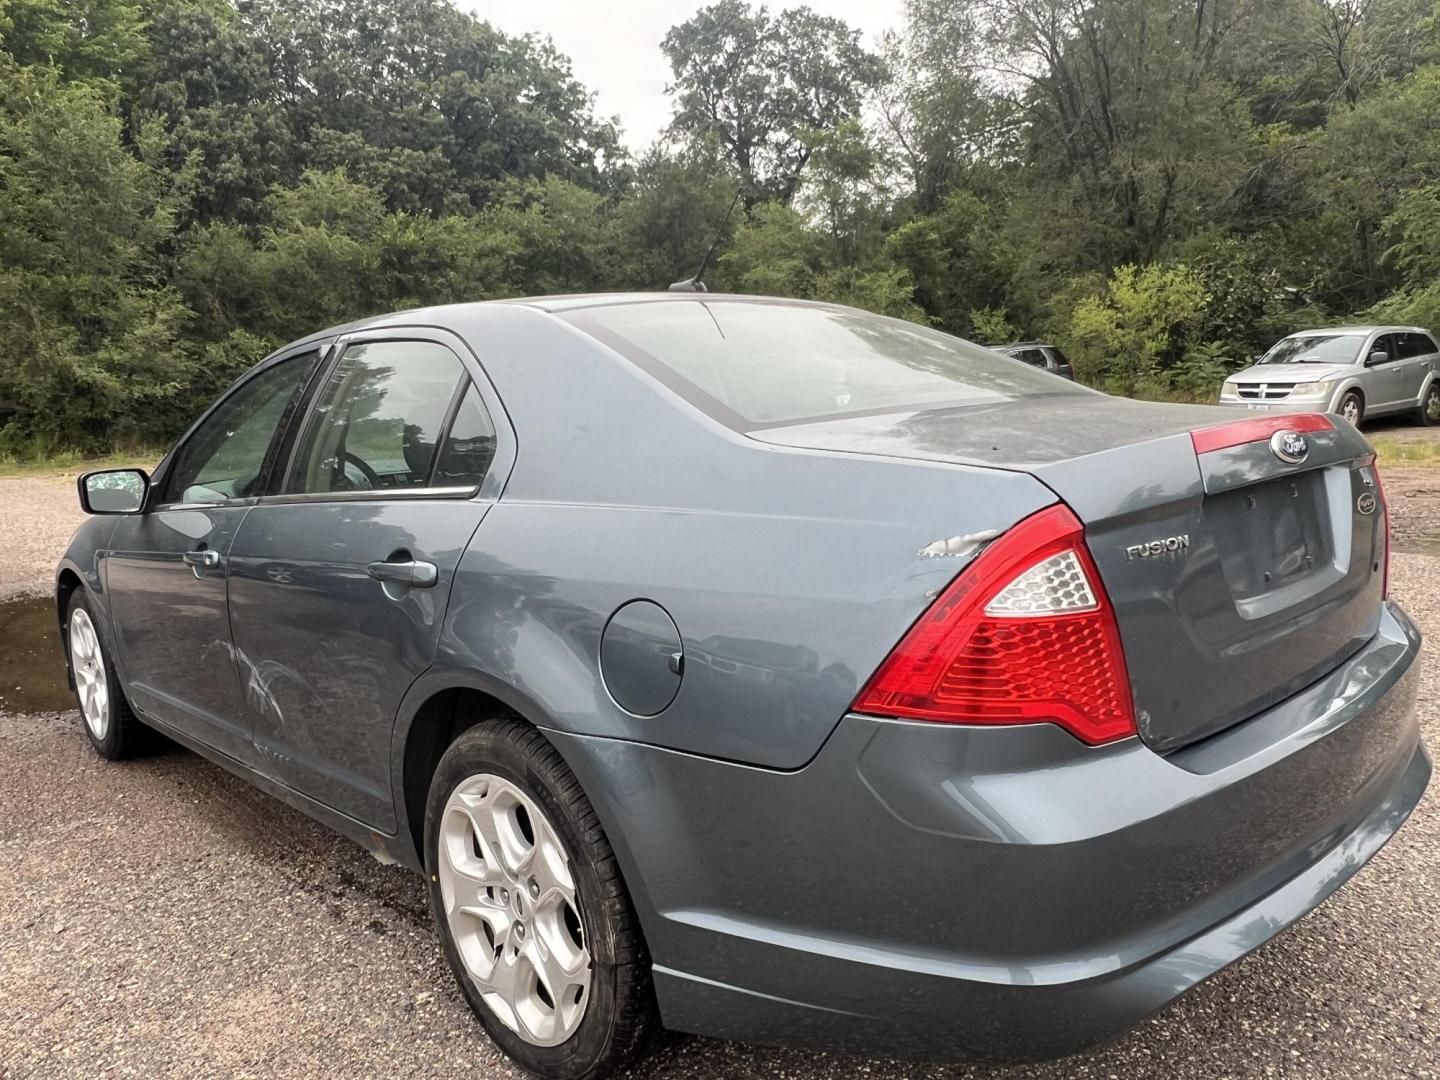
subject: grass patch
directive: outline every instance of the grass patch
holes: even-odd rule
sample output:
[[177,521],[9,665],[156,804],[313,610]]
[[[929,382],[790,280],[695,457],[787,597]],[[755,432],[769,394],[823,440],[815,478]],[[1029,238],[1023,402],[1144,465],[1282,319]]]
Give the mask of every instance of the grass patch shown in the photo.
[[1423,464],[1440,462],[1440,439],[1422,438],[1405,438],[1378,434],[1370,437],[1370,441],[1375,448],[1380,464]]

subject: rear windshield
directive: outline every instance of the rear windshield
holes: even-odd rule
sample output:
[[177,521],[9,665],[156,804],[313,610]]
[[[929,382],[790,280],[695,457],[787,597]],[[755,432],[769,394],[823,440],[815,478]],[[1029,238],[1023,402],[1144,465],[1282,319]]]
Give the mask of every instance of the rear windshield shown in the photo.
[[1067,380],[951,336],[903,321],[852,310],[736,300],[707,300],[626,304],[583,309],[568,316],[574,324],[609,345],[722,422],[741,428],[786,424],[867,412],[991,403],[1027,396],[1087,393]]
[[1261,364],[1308,363],[1353,363],[1365,338],[1363,334],[1343,334],[1339,335],[1311,335],[1291,337],[1281,340],[1259,360]]

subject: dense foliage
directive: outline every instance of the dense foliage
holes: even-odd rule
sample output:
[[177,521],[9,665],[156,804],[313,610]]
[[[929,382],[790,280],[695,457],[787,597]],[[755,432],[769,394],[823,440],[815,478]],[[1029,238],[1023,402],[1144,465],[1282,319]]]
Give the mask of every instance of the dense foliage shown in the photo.
[[674,73],[672,127],[654,147],[634,156],[548,43],[503,35],[443,0],[0,0],[0,454],[166,441],[224,384],[274,346],[313,329],[378,311],[433,303],[571,290],[658,288],[691,274],[717,234],[710,287],[833,299],[929,323],[985,341],[1042,335],[1070,348],[1085,379],[1121,392],[1200,397],[1233,367],[1293,327],[1353,316],[1440,325],[1440,19],[1435,0],[908,0],[905,29],[871,48],[852,27],[799,6],[782,11],[722,0],[672,29],[661,45]]

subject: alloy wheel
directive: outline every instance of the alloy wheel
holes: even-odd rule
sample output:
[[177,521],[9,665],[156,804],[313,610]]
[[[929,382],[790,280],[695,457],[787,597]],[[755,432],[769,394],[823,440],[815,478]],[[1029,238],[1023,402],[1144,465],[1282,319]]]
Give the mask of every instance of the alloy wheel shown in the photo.
[[1353,424],[1358,423],[1360,412],[1359,400],[1352,395],[1346,397],[1341,406],[1341,414],[1344,419]]
[[1427,420],[1432,423],[1440,423],[1440,384],[1432,383],[1425,398],[1424,410]]
[[445,918],[466,972],[495,1017],[522,1038],[537,1046],[556,1046],[574,1033],[583,1018],[591,990],[592,965],[568,856],[552,823],[532,798],[510,781],[494,774],[477,774],[462,780],[447,800],[440,825],[437,867]]
[[71,615],[68,634],[72,666],[83,718],[92,736],[98,741],[105,739],[110,723],[109,688],[101,645],[89,613],[82,607],[76,607]]

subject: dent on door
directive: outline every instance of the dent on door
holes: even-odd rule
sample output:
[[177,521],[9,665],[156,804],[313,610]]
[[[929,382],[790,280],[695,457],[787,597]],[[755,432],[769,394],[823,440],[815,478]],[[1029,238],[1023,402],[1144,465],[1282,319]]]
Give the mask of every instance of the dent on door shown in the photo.
[[407,498],[373,502],[263,502],[254,509],[234,543],[229,561],[231,619],[246,704],[253,721],[255,747],[262,770],[302,793],[375,828],[394,829],[390,779],[391,732],[402,696],[433,659],[456,565],[489,505],[480,501]]

